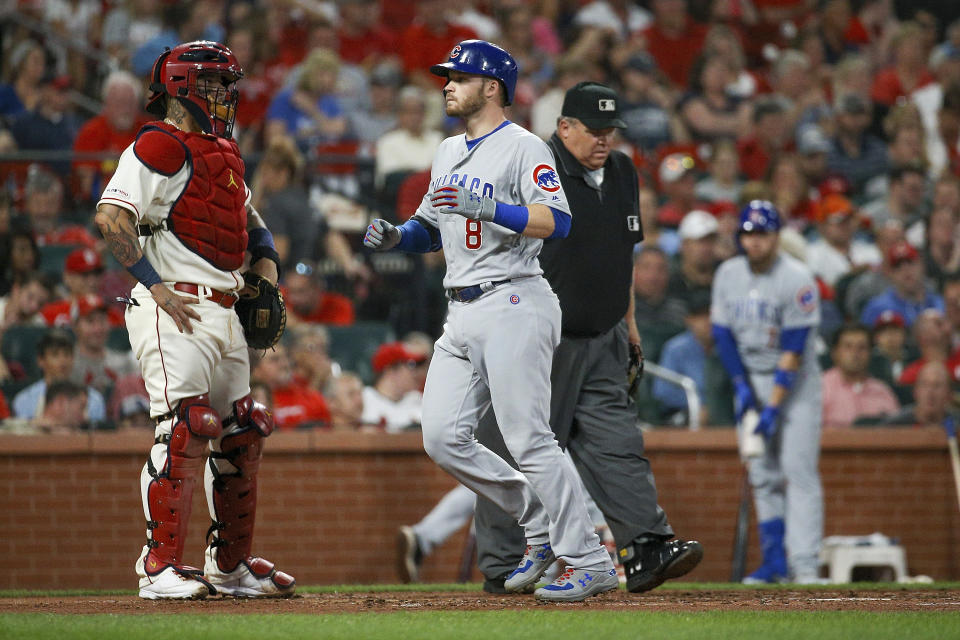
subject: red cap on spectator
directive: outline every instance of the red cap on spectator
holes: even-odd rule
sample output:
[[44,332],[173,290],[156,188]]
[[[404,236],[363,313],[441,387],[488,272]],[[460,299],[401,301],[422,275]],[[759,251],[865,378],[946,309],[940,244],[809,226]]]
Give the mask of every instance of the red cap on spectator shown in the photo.
[[96,271],[102,271],[104,267],[101,258],[97,252],[88,248],[79,248],[74,250],[67,256],[65,264],[65,270],[69,272],[84,274]]
[[884,310],[873,323],[873,329],[875,330],[891,326],[903,328],[905,327],[905,322],[903,316],[892,310]]
[[905,262],[915,260],[919,258],[919,254],[915,248],[905,241],[900,241],[893,245],[889,248],[886,257],[891,266],[896,267]]
[[96,311],[101,311],[106,313],[107,309],[105,301],[98,295],[94,294],[88,294],[78,299],[76,304],[77,316],[84,317]]
[[400,342],[394,342],[381,345],[372,358],[372,367],[374,372],[378,374],[387,368],[395,364],[404,362],[413,363],[420,363],[426,361],[426,356],[421,353],[417,353],[409,350]]
[[817,212],[817,222],[830,221],[833,217],[846,218],[852,216],[855,212],[852,202],[847,198],[838,194],[829,194],[823,198],[819,204]]
[[831,194],[846,194],[850,192],[850,183],[848,179],[841,175],[834,174],[826,177],[818,184],[818,190],[822,199]]
[[708,210],[711,214],[718,218],[727,215],[738,215],[738,209],[735,202],[727,200],[720,200],[714,202],[709,205]]

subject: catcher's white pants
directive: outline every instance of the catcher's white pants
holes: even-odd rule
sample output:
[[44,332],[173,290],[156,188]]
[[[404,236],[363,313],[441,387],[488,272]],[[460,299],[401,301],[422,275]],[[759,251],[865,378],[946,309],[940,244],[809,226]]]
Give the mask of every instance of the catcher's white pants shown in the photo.
[[173,319],[158,307],[147,289],[138,283],[130,294],[139,305],[128,306],[125,317],[132,349],[139,362],[151,405],[151,416],[158,416],[174,410],[179,399],[209,393],[211,406],[223,418],[231,414],[233,402],[249,393],[249,357],[242,327],[234,310],[205,299],[191,306],[201,317],[201,321],[191,320],[193,334],[180,333]]
[[[551,543],[555,554],[576,568],[604,570],[613,566],[588,517],[584,495],[571,461],[563,454],[548,424],[550,408],[550,375],[553,352],[560,338],[560,307],[556,296],[543,278],[537,277],[510,282],[469,303],[450,302],[444,333],[438,341],[428,372],[424,396],[422,425],[425,450],[436,463],[476,493],[494,502],[521,523],[529,544]],[[507,449],[517,462],[520,472],[476,440],[474,432],[480,419],[492,402]]]

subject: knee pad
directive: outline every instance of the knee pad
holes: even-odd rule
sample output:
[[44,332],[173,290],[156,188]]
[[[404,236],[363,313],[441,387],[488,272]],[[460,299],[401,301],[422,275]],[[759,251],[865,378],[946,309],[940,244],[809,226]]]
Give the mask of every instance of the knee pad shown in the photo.
[[[215,549],[218,568],[222,571],[230,572],[249,556],[255,519],[257,496],[257,475],[262,454],[263,441],[274,429],[273,415],[262,405],[256,402],[248,395],[234,403],[234,417],[236,428],[222,438],[218,451],[211,453],[206,479],[208,491],[208,503],[213,521],[207,535],[211,546]],[[231,429],[234,425],[233,421],[229,421]]]
[[[202,466],[208,443],[222,432],[220,416],[210,406],[206,394],[182,399],[172,417],[172,426],[170,436],[159,437],[147,462],[144,491],[148,512],[147,528],[149,533],[147,543],[150,550],[144,564],[146,572],[151,575],[158,573],[170,565],[178,566],[182,564],[183,545],[192,506],[192,497],[197,474]],[[164,460],[158,470],[154,462],[154,453]]]

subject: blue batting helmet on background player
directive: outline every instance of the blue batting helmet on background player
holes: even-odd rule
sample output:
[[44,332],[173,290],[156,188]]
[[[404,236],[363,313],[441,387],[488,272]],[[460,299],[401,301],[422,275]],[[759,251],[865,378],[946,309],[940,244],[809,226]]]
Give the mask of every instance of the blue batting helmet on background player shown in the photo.
[[738,233],[765,232],[777,232],[781,227],[780,215],[773,203],[765,200],[752,200],[740,211]]
[[448,77],[450,70],[491,77],[497,80],[503,85],[507,105],[511,104],[514,94],[518,73],[517,63],[511,55],[504,49],[487,41],[473,39],[463,41],[455,46],[451,51],[447,62],[431,66],[430,71],[436,75]]

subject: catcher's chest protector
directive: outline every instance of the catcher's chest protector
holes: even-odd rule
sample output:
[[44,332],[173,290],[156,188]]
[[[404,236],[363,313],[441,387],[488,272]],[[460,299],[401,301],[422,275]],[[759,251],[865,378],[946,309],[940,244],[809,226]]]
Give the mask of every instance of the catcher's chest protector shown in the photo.
[[167,221],[168,227],[184,245],[219,269],[231,271],[241,267],[248,240],[247,235],[246,192],[243,181],[244,164],[235,141],[198,133],[187,133],[165,123],[150,125],[164,129],[180,140],[187,149],[186,160],[191,170],[185,189],[173,206]]

